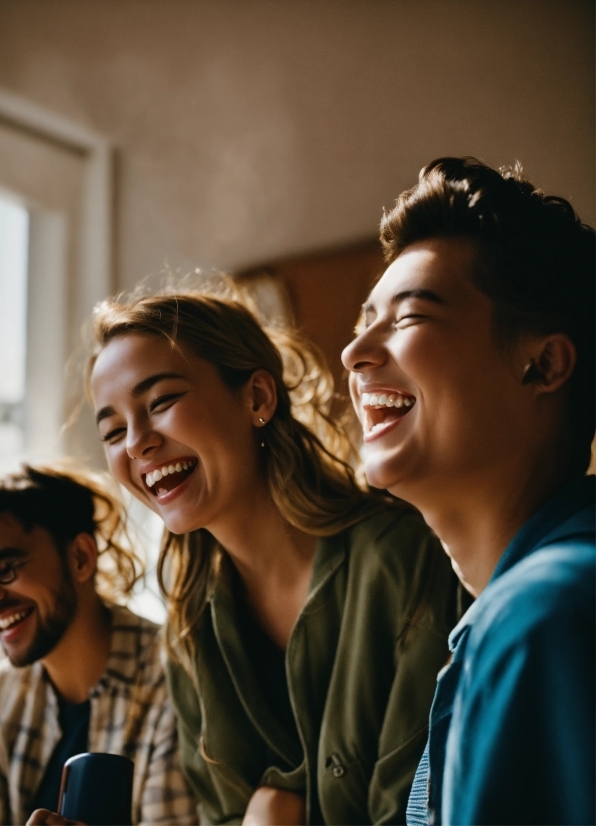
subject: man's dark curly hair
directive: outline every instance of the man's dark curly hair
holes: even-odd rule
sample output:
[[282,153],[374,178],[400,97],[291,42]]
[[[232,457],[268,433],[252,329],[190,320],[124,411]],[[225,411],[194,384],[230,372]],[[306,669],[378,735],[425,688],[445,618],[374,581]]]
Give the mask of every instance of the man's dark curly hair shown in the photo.
[[568,334],[577,349],[577,363],[570,381],[570,412],[574,459],[578,471],[584,472],[590,463],[590,448],[595,428],[595,230],[582,222],[569,202],[563,198],[545,194],[522,177],[520,165],[499,172],[473,158],[444,157],[434,161],[421,170],[417,185],[400,195],[393,209],[382,218],[380,237],[386,260],[392,263],[409,244],[437,237],[458,237],[470,240],[478,250],[477,263],[473,277],[475,285],[494,301],[494,328],[498,342],[505,347],[523,333],[548,334],[558,332]]

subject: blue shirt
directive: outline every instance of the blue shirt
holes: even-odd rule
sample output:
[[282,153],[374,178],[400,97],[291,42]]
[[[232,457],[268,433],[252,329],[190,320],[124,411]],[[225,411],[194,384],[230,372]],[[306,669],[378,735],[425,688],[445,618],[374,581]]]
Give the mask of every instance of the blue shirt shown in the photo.
[[524,525],[504,551],[489,584],[450,635],[451,663],[440,673],[430,717],[429,740],[413,784],[407,815],[407,824],[593,824],[595,820],[595,589],[596,573],[594,476],[581,478],[565,486]]

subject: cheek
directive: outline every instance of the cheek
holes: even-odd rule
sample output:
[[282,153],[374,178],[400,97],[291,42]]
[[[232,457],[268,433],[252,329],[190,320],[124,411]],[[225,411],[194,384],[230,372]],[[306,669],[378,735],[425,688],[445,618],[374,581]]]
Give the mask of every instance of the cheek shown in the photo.
[[132,492],[132,486],[129,473],[128,461],[124,450],[107,447],[106,450],[106,457],[109,469],[115,479]]

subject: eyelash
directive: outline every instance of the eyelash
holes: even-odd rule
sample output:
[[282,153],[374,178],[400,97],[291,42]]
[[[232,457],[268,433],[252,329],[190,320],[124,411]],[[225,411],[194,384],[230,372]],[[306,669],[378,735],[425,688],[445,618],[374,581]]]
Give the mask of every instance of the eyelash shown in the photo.
[[403,321],[409,319],[422,319],[427,317],[423,314],[415,313],[408,313],[398,318],[395,323],[398,325]]
[[155,412],[156,408],[168,401],[172,401],[178,398],[184,394],[179,392],[175,393],[166,394],[157,398],[150,404],[149,408],[150,412]]

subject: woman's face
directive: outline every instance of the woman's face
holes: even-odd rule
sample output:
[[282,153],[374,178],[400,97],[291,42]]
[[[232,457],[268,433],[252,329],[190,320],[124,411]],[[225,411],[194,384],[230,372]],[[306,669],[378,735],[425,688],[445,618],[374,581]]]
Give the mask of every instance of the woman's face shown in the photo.
[[493,340],[492,301],[473,284],[472,276],[476,252],[466,240],[439,238],[409,245],[389,267],[374,288],[364,308],[364,328],[343,353],[343,363],[351,372],[351,396],[364,430],[365,468],[370,483],[416,503],[418,488],[440,496],[464,480],[473,483],[516,449],[532,421],[528,421],[527,389],[520,384],[523,367],[517,347],[506,359]]
[[125,334],[113,338],[99,354],[92,373],[91,389],[98,426],[112,473],[130,492],[162,517],[168,529],[177,534],[204,527],[212,530],[220,520],[225,520],[261,487],[253,407],[246,390],[232,391],[223,382],[212,364],[198,357],[186,345],[174,350],[160,335]]

